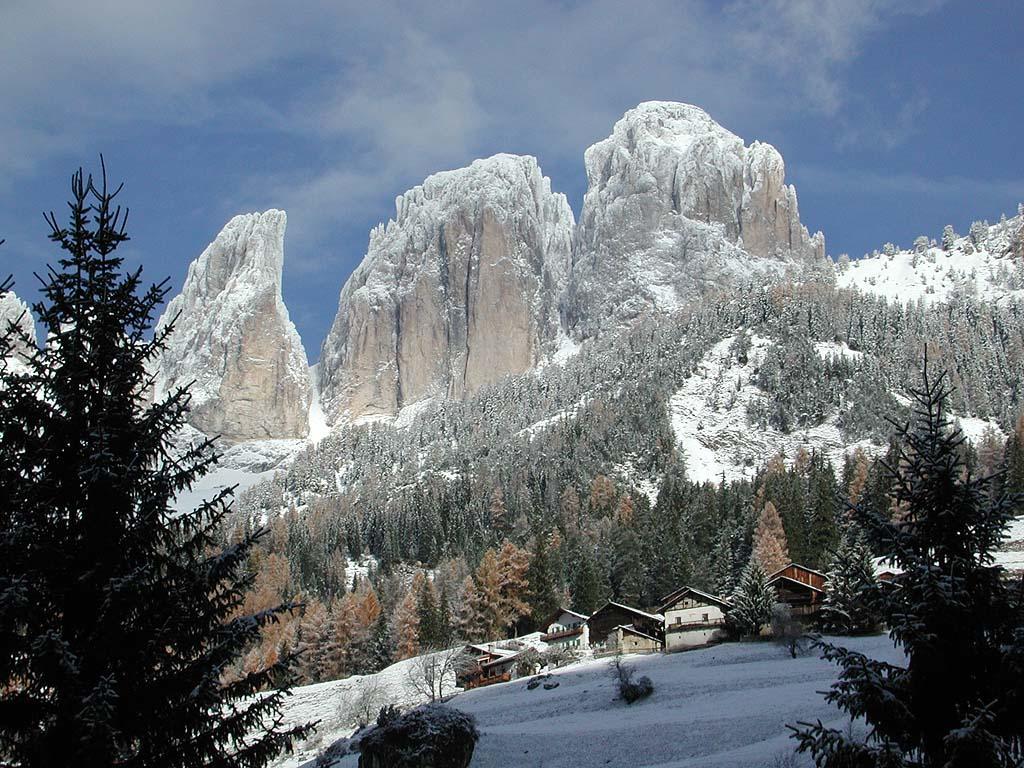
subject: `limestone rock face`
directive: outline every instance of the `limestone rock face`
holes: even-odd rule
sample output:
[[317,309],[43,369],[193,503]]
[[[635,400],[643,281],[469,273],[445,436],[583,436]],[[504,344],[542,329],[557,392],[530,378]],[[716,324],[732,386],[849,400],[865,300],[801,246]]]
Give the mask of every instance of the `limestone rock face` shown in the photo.
[[271,210],[264,213],[235,216],[189,268],[183,289],[169,304],[157,327],[158,333],[178,315],[168,346],[157,365],[156,396],[193,380],[190,423],[208,435],[218,434],[230,442],[258,439],[306,437],[309,425],[310,386],[306,354],[282,299],[281,286],[286,215],[283,211]]
[[324,344],[318,369],[322,405],[329,420],[395,414],[402,406],[436,395],[459,399],[502,377],[531,369],[552,349],[560,334],[559,301],[568,277],[574,219],[565,197],[552,192],[534,157],[497,155],[458,170],[435,174],[396,200],[396,218],[372,230],[365,258],[342,288],[337,317]]
[[0,294],[0,334],[7,333],[12,323],[28,338],[21,338],[21,334],[15,332],[10,338],[12,345],[13,358],[17,361],[20,356],[30,354],[37,341],[33,316],[27,304],[23,301],[12,291]]
[[784,183],[783,157],[770,145],[756,142],[749,146],[697,107],[671,102],[646,102],[629,111],[615,125],[611,136],[587,149],[585,156],[588,184],[574,246],[573,271],[567,302],[569,324],[585,335],[650,310],[672,310],[682,300],[737,279],[756,279],[759,274],[812,267],[825,263],[824,241],[820,233],[812,237],[800,223],[795,190]]

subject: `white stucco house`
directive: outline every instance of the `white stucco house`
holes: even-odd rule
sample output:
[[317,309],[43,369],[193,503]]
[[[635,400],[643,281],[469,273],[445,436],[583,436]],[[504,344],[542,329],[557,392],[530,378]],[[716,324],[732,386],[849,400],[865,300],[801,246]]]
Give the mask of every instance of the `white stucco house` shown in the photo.
[[728,601],[692,587],[684,586],[663,598],[660,612],[664,615],[665,650],[669,652],[702,646],[723,639],[725,635],[725,616],[729,606]]

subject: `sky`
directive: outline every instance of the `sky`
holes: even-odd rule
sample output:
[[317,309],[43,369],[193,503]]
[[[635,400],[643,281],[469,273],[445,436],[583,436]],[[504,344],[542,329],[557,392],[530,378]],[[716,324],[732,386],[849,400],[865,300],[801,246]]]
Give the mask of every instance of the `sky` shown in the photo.
[[179,287],[189,265],[233,214],[278,207],[288,211],[284,275],[285,301],[313,362],[337,310],[339,289],[365,253],[370,228],[394,216],[394,198],[430,175],[501,151],[535,155],[556,191],[564,192],[578,215],[586,185],[582,152],[604,136],[627,109],[650,99],[698,104],[745,141],[765,140],[781,150],[808,229],[824,231],[829,254],[858,256],[890,242],[908,246],[921,233],[937,238],[947,222],[965,233],[972,221],[1014,214],[1024,198],[1023,100],[1024,20],[1018,0],[896,2],[887,0],[581,0],[501,2],[313,1],[0,0],[0,239],[0,273],[14,273],[19,296],[37,299],[35,273],[57,260],[41,213],[64,213],[70,174],[80,166],[95,171],[102,152],[111,178],[126,182],[121,200],[132,209],[124,257],[154,281],[167,277]]

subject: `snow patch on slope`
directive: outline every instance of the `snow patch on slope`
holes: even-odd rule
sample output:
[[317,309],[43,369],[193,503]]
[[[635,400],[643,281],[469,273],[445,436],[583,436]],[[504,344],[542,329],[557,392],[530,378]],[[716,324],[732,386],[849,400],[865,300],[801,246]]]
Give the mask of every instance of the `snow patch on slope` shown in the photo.
[[1015,233],[1022,232],[1023,217],[1019,216],[1002,223],[990,226],[970,237],[956,237],[949,250],[934,246],[872,254],[840,265],[836,281],[838,287],[856,289],[866,293],[879,295],[891,301],[908,302],[945,302],[955,295],[966,295],[993,302],[1003,300],[1024,299],[1024,265],[1012,257]]
[[[735,358],[732,349],[738,335],[730,336],[717,343],[704,357],[691,375],[669,401],[669,416],[679,449],[684,453],[688,478],[696,482],[728,482],[752,477],[759,466],[781,451],[789,459],[801,448],[824,452],[839,470],[845,456],[859,446],[873,454],[880,449],[868,440],[848,444],[836,424],[836,414],[819,425],[785,434],[771,427],[761,429],[748,423],[748,407],[757,400],[765,398],[765,393],[753,382],[756,373],[773,341],[752,333],[745,363]],[[827,344],[818,353],[831,351]]]

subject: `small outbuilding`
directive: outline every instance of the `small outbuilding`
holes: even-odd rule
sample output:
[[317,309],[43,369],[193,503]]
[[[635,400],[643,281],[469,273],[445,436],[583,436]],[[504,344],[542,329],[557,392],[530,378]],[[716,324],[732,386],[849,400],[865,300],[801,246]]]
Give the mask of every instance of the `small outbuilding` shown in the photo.
[[653,638],[661,645],[663,634],[664,617],[659,614],[653,614],[613,601],[609,601],[589,617],[586,622],[592,647],[596,651],[615,651],[614,644],[609,646],[616,634],[616,630],[622,627],[631,627],[633,631],[647,637]]
[[663,644],[660,638],[645,633],[638,630],[632,625],[621,625],[614,628],[606,639],[605,650],[614,651],[619,651],[623,653],[653,653],[662,651]]
[[702,646],[723,639],[725,634],[725,616],[730,606],[727,600],[689,586],[684,586],[662,598],[661,612],[665,619],[664,627],[665,649],[670,652]]

